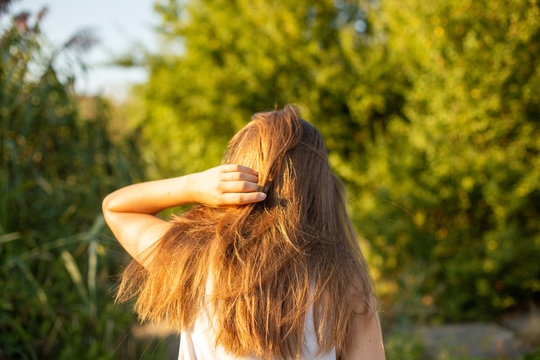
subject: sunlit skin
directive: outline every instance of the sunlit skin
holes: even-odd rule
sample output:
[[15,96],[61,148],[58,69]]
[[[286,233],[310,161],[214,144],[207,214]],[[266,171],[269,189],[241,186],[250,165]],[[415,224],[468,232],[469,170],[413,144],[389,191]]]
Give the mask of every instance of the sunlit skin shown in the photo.
[[[103,212],[107,223],[120,243],[137,262],[148,268],[154,258],[154,253],[144,251],[151,248],[170,230],[173,224],[154,215],[168,208],[194,203],[198,203],[213,207],[236,206],[264,201],[267,195],[260,191],[261,187],[257,171],[243,165],[233,164],[225,164],[201,172],[173,178],[136,184],[122,188],[108,195],[103,202]],[[339,355],[341,359],[371,359],[376,360],[385,359],[380,323],[374,299],[372,297],[370,303],[362,301],[352,307],[348,330],[346,334],[346,345]],[[355,281],[354,274],[351,280]]]
[[170,227],[170,223],[155,216],[159,212],[168,208],[193,203],[200,203],[211,206],[238,205],[261,201],[266,198],[266,194],[257,191],[258,187],[258,176],[256,171],[241,165],[222,165],[202,172],[174,178],[153,181],[127,186],[108,195],[103,202],[103,212],[107,223],[120,243],[133,258],[144,265],[149,262],[151,258],[143,260],[140,255],[166,233]]

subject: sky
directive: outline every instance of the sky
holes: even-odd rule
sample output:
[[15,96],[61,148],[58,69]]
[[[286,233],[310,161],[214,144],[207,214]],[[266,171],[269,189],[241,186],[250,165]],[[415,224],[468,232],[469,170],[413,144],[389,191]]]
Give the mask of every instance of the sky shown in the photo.
[[[90,1],[74,0],[20,0],[14,1],[10,9],[10,13],[15,14],[23,10],[29,11],[34,16],[44,6],[48,7],[48,12],[41,24],[41,31],[54,46],[60,46],[79,30],[89,28],[95,33],[100,41],[85,57],[89,70],[84,74],[77,76],[76,88],[78,92],[90,95],[100,94],[121,100],[125,98],[131,84],[144,82],[148,75],[146,69],[138,68],[128,69],[107,65],[113,57],[127,52],[138,42],[151,51],[155,51],[158,47],[153,28],[157,25],[159,20],[153,9],[154,0],[94,0]],[[34,17],[29,21],[33,24]]]

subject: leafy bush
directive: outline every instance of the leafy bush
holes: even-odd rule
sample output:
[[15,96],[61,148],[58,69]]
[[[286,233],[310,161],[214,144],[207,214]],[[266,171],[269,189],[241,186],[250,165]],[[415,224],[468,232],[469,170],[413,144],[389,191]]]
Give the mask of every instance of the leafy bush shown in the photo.
[[385,350],[387,359],[404,360],[417,360],[424,359],[422,342],[409,333],[410,334],[389,334],[385,340]]
[[[538,2],[520,1],[507,4],[482,1],[450,3],[441,0],[428,3],[417,1],[395,2],[387,1],[380,10],[385,14],[384,30],[388,37],[388,48],[400,61],[409,84],[402,110],[403,116],[392,119],[383,135],[379,136],[366,154],[367,172],[358,178],[354,206],[358,227],[366,237],[372,240],[373,259],[384,280],[423,278],[412,286],[421,295],[424,309],[428,309],[440,319],[468,319],[491,318],[508,308],[537,299],[540,292],[540,224],[537,220],[540,214],[540,141],[537,135],[540,99],[540,71],[537,60],[540,47],[540,8]],[[410,281],[389,292],[399,303],[402,293],[410,292]]]

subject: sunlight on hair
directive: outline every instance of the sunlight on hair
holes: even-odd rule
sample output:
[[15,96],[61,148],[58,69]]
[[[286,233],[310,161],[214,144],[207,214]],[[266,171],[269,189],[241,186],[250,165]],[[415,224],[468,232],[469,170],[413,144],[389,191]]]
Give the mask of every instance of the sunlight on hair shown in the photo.
[[259,172],[259,186],[265,189],[267,197],[264,201],[247,205],[216,208],[199,205],[174,220],[174,225],[156,246],[153,261],[147,270],[134,261],[124,272],[119,294],[120,301],[136,298],[136,309],[141,319],[158,320],[163,319],[179,332],[193,327],[199,312],[205,307],[215,319],[217,344],[236,356],[254,355],[263,358],[298,358],[303,351],[306,314],[313,308],[313,325],[321,353],[343,350],[351,314],[356,304],[368,301],[372,294],[370,277],[345,208],[345,190],[340,180],[331,172],[323,139],[315,127],[300,118],[294,107],[288,105],[282,110],[254,114],[250,122],[232,138],[222,163],[247,165]]

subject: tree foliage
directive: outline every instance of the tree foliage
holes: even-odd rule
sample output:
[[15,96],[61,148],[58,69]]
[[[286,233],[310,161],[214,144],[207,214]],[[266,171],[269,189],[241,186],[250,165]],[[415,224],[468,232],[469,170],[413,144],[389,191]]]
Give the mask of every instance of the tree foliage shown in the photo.
[[[351,116],[350,112],[371,111],[380,117],[397,107],[384,105],[388,102],[400,102],[399,94],[392,83],[381,84],[381,91],[389,96],[365,100],[359,105],[353,91],[356,86],[370,88],[368,83],[357,84],[370,70],[350,58],[363,57],[356,50],[362,46],[358,24],[365,24],[365,14],[357,4],[342,1],[337,8],[333,1],[298,1],[292,2],[246,1],[228,2],[191,1],[181,6],[172,1],[156,6],[163,19],[161,29],[167,49],[177,49],[150,57],[147,62],[152,74],[148,83],[138,89],[142,110],[137,121],[144,126],[148,138],[157,149],[161,147],[169,150],[155,157],[161,173],[192,171],[215,163],[220,157],[228,138],[246,122],[254,111],[262,111],[291,102],[311,106],[303,108],[305,117],[311,118],[329,134],[329,147],[348,154],[360,140],[369,137],[371,124]],[[391,66],[376,67],[380,75],[390,77]]]
[[540,52],[540,11],[538,1],[520,1],[508,3],[483,1],[451,3],[439,1],[424,3],[410,1],[400,4],[385,1],[381,10],[387,15],[384,25],[392,54],[403,61],[405,75],[410,85],[402,111],[405,116],[390,123],[387,133],[378,139],[369,155],[371,165],[362,185],[371,186],[374,192],[362,194],[359,208],[360,226],[371,239],[380,256],[378,264],[387,278],[402,278],[405,292],[414,274],[403,270],[416,268],[424,280],[416,285],[426,305],[441,318],[469,318],[487,317],[539,295],[540,224],[536,220],[540,214],[540,165],[538,129],[540,98],[540,67],[537,59]]
[[246,0],[228,1],[193,0],[186,2],[170,0],[157,2],[164,51],[146,59],[151,75],[147,83],[137,88],[136,114],[133,121],[140,126],[149,145],[145,152],[153,159],[159,176],[179,175],[217,164],[229,137],[249,120],[251,113],[290,103],[299,104],[305,118],[319,127],[325,137],[334,169],[348,182],[351,208],[359,234],[367,240],[370,258],[382,297],[394,304],[394,308],[411,315],[453,319],[492,317],[513,306],[538,297],[540,290],[539,184],[540,168],[538,125],[540,103],[539,92],[540,18],[538,1],[493,2],[486,0],[453,2],[408,0],[362,1],[333,0],[261,1]]

